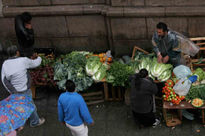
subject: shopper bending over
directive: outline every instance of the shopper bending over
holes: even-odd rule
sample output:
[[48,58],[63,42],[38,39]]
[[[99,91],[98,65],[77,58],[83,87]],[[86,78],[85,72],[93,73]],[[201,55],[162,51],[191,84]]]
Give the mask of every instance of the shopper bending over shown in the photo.
[[153,112],[153,95],[157,93],[158,90],[156,85],[151,78],[148,77],[148,71],[145,69],[141,69],[139,73],[135,74],[130,77],[131,81],[131,97],[130,95],[131,101],[131,108],[136,122],[138,121],[141,127],[142,126],[146,126],[144,127],[151,126],[155,126],[159,124],[160,122],[155,116]]

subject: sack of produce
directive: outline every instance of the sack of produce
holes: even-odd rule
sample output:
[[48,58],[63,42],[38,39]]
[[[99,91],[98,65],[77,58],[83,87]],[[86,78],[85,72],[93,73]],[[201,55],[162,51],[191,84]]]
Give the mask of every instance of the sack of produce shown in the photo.
[[192,73],[189,67],[182,65],[180,65],[176,67],[173,69],[173,71],[175,75],[178,79],[187,77],[188,76],[192,74]]
[[189,91],[190,88],[192,83],[191,82],[190,80],[183,78],[181,79],[175,84],[173,88],[176,94],[180,95],[181,96],[186,96]]

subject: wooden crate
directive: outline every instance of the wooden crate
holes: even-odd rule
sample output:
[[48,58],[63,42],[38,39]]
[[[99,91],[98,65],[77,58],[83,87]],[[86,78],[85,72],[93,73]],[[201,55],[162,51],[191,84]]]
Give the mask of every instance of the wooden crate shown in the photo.
[[124,100],[124,95],[125,89],[122,87],[115,87],[110,84],[109,84],[105,82],[104,83],[104,90],[105,100],[108,101],[120,101]]
[[104,102],[104,95],[102,91],[98,91],[96,92],[80,93],[83,97],[85,101],[87,104],[87,105],[91,105],[100,103]]
[[[191,67],[192,71],[195,67],[201,67],[205,69],[205,37],[197,37],[193,38],[190,38],[190,40],[194,42],[198,47],[199,45],[200,50],[199,51],[194,58],[193,56],[191,62]],[[202,62],[199,64],[197,64],[197,62]],[[202,60],[199,58],[203,58]]]

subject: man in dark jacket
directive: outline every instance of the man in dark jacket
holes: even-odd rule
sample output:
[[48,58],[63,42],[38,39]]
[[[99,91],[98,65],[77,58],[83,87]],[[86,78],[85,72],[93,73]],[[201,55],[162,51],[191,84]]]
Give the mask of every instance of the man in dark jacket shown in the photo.
[[174,66],[176,66],[180,65],[181,53],[181,51],[179,47],[179,44],[176,33],[168,29],[166,24],[162,22],[159,22],[156,27],[157,29],[157,30],[153,35],[152,39],[153,49],[157,56],[158,62],[161,63],[170,63]]
[[33,52],[34,36],[34,31],[33,31],[31,23],[32,17],[29,12],[25,12],[20,15],[17,15],[15,18],[15,28],[16,34],[18,41],[19,45],[19,49],[22,54],[20,55],[28,57],[32,56]]
[[154,126],[158,125],[160,121],[159,120],[155,118],[155,116],[153,112],[154,108],[153,97],[154,93],[155,95],[158,91],[157,87],[156,85],[151,78],[148,77],[148,71],[145,69],[141,69],[140,72],[130,77],[131,83],[131,93],[130,97],[131,103],[131,107],[134,117],[134,119],[138,121],[141,124],[139,125],[148,126]]

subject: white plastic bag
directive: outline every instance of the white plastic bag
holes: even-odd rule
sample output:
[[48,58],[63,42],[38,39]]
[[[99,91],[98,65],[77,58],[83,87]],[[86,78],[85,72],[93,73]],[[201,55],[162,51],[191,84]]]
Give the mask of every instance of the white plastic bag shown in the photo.
[[188,94],[186,93],[188,93],[192,83],[191,82],[190,80],[183,78],[181,79],[175,84],[173,88],[176,94],[181,95],[179,96],[184,96]]
[[180,33],[179,33],[175,31],[172,31],[175,33],[178,40],[179,47],[183,53],[191,56],[195,56],[198,52],[200,50],[199,46],[198,46],[193,42],[189,39]]
[[176,67],[173,69],[173,71],[175,75],[178,79],[187,77],[188,76],[192,74],[192,73],[189,67],[182,65],[180,65]]

